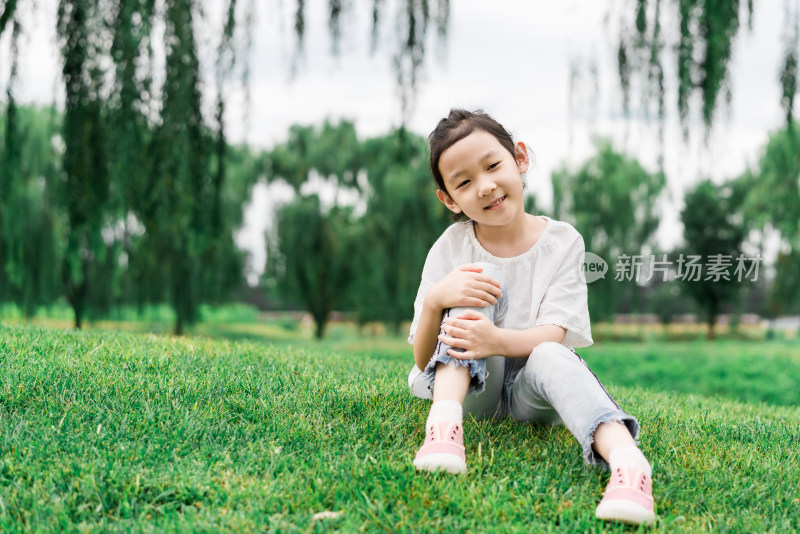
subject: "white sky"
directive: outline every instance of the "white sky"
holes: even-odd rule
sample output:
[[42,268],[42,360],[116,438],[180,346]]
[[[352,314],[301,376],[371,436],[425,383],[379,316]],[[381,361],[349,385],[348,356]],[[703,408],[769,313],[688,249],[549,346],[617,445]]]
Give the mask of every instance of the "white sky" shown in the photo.
[[[414,111],[408,127],[425,136],[451,107],[483,108],[491,113],[534,152],[537,164],[528,174],[529,189],[546,208],[551,204],[550,172],[565,162],[575,167],[592,154],[592,136],[612,136],[618,146],[654,170],[659,147],[655,125],[622,117],[616,70],[616,53],[613,24],[618,18],[605,16],[623,5],[612,0],[591,2],[579,1],[451,0],[449,35],[444,49],[432,37]],[[333,58],[325,14],[326,0],[307,0],[306,44],[297,76],[289,77],[295,43],[291,22],[292,0],[272,0],[260,9],[251,58],[250,110],[243,110],[241,90],[231,84],[227,121],[229,140],[266,148],[284,139],[291,123],[318,124],[325,118],[353,120],[361,136],[383,134],[401,121],[391,62],[395,2],[387,2],[378,51],[369,55],[371,1],[353,0],[344,16],[340,56]],[[731,76],[734,96],[728,113],[724,110],[707,146],[702,141],[703,126],[692,126],[690,144],[683,143],[675,120],[667,124],[664,153],[669,190],[661,208],[664,217],[656,239],[665,249],[680,242],[679,208],[684,189],[704,176],[720,181],[737,175],[756,162],[769,133],[783,124],[778,81],[784,9],[782,0],[761,0],[757,3],[753,31],[742,28],[734,50]],[[25,16],[26,27],[35,29],[21,42],[22,62],[14,93],[20,102],[62,101],[57,48],[55,44],[55,0],[39,0],[42,8],[36,17]],[[271,203],[286,193],[259,185],[245,213],[245,227],[237,236],[237,242],[252,252],[255,270],[264,265],[263,231],[268,224]],[[593,62],[598,73],[596,91],[589,79],[576,91],[572,118],[569,112],[569,74],[571,61],[581,65],[584,76]],[[8,80],[9,34],[0,39],[0,90]],[[675,117],[671,63],[666,64],[669,109]],[[213,7],[209,7],[209,22],[214,19]]]

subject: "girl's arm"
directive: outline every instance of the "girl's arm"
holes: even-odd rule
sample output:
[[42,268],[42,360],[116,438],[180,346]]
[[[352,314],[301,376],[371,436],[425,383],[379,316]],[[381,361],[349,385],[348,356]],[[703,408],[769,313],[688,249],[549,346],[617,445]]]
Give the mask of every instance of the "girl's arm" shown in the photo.
[[551,341],[565,344],[571,347],[584,347],[592,344],[589,323],[587,286],[580,276],[582,258],[585,250],[583,239],[577,231],[572,229],[563,240],[565,249],[560,266],[550,282],[537,313],[537,326],[522,330],[500,329],[483,315],[475,311],[467,310],[455,317],[449,317],[443,327],[444,334],[438,339],[455,348],[464,349],[465,353],[451,350],[447,354],[459,359],[475,359],[498,355],[510,357],[525,357],[530,355],[534,348],[542,342]]
[[544,342],[552,341],[560,344],[564,339],[566,335],[566,329],[556,325],[541,325],[525,330],[499,329],[502,346],[502,353],[509,357],[528,357],[536,346]]
[[414,339],[413,351],[416,366],[423,371],[433,355],[436,345],[442,318],[442,309],[433,305],[429,305],[429,299],[426,299],[422,309],[416,333]]
[[563,327],[552,324],[542,325],[523,330],[505,329],[498,327],[484,315],[474,310],[466,310],[457,317],[448,318],[443,328],[445,334],[437,338],[452,347],[464,349],[465,353],[450,349],[447,354],[458,359],[478,359],[490,356],[523,357],[529,356],[535,347],[541,343],[550,341],[560,343],[564,340],[567,331]]
[[457,306],[474,307],[485,307],[496,303],[503,293],[499,283],[487,275],[481,274],[483,269],[475,265],[467,264],[456,268],[444,278],[430,287],[424,299],[419,321],[414,338],[414,355],[415,363],[420,370],[424,370],[433,355],[436,345],[442,319],[443,310]]

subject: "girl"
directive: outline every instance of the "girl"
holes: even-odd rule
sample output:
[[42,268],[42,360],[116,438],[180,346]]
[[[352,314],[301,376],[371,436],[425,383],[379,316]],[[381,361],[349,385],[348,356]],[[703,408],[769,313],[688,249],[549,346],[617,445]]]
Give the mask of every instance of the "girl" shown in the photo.
[[592,345],[587,302],[587,288],[580,270],[585,247],[581,236],[570,224],[524,213],[523,176],[530,162],[525,144],[513,141],[506,129],[485,113],[453,109],[429,136],[431,172],[438,187],[437,198],[458,218],[465,215],[469,220],[451,225],[430,249],[422,275],[408,342],[413,343],[415,363],[408,378],[413,395],[434,400],[426,424],[426,437],[413,462],[417,470],[442,470],[458,473],[466,471],[462,429],[463,411],[478,417],[501,417],[509,415],[519,421],[550,425],[563,422],[581,444],[586,462],[610,467],[612,475],[603,499],[596,508],[597,518],[640,524],[655,520],[651,486],[651,467],[634,440],[640,428],[636,419],[621,410],[573,348]]

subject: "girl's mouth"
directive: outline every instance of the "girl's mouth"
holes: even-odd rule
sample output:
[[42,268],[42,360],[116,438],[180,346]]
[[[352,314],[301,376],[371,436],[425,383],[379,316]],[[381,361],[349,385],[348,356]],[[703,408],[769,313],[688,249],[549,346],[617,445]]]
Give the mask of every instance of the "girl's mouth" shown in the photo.
[[492,203],[484,208],[484,209],[489,210],[494,209],[501,205],[507,197],[505,195],[501,197],[492,202]]

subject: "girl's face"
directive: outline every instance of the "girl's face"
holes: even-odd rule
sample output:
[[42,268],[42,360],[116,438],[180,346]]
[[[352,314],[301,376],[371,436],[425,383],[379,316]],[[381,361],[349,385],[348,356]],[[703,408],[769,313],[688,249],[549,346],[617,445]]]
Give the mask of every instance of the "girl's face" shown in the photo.
[[463,213],[476,223],[491,226],[504,226],[524,216],[523,182],[520,175],[528,170],[529,158],[524,144],[520,142],[515,145],[515,156],[511,155],[494,136],[482,130],[476,130],[446,149],[440,157],[439,166],[447,191],[437,190],[437,197],[454,213]]

